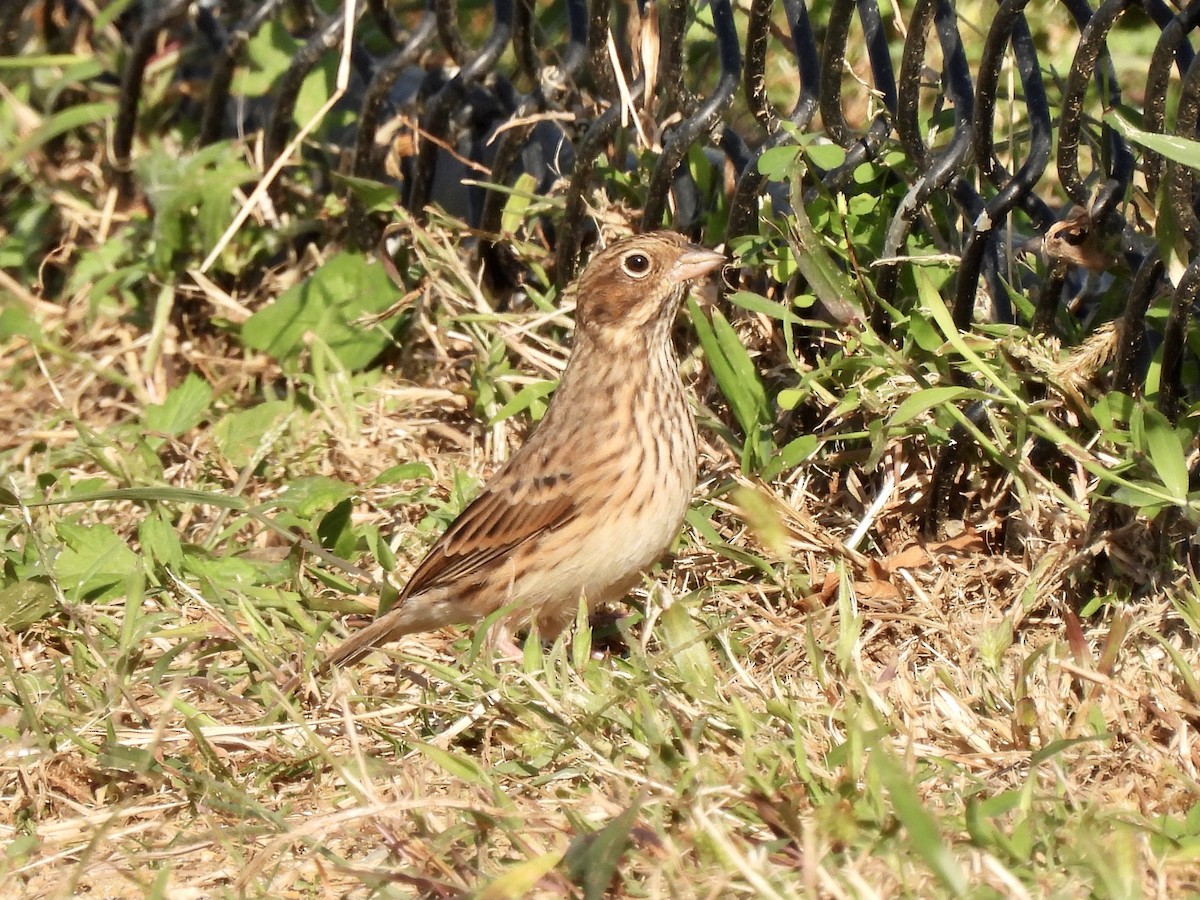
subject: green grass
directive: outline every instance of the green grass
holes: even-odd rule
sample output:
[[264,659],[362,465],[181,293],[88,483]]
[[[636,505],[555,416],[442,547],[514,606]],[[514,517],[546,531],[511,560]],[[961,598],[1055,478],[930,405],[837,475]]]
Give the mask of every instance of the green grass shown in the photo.
[[[1060,344],[1014,327],[982,326],[962,337],[946,322],[953,263],[940,258],[905,273],[890,342],[854,319],[833,326],[817,318],[817,302],[869,301],[870,262],[903,188],[882,166],[864,166],[846,198],[824,198],[735,248],[749,264],[784,280],[801,270],[813,294],[744,290],[690,306],[678,332],[704,438],[701,484],[680,541],[625,607],[515,661],[495,659],[482,629],[412,636],[340,673],[312,676],[312,661],[387,596],[541,414],[565,355],[571,319],[552,283],[551,255],[524,218],[558,208],[513,197],[507,239],[527,283],[503,305],[480,283],[457,224],[437,214],[424,226],[395,210],[399,288],[377,261],[330,238],[296,251],[295,234],[337,235],[343,201],[293,189],[278,222],[256,209],[204,274],[197,271],[253,186],[254,170],[238,143],[194,153],[181,124],[146,135],[136,154],[155,207],[112,205],[98,176],[112,91],[64,61],[45,60],[27,80],[0,68],[11,102],[0,106],[0,207],[0,706],[0,883],[6,896],[94,896],[847,897],[1180,897],[1200,893],[1196,723],[1200,717],[1200,591],[1177,550],[1196,528],[1194,408],[1172,424],[1154,410],[1155,367],[1144,400],[1106,389],[1112,332],[1077,333]],[[934,460],[971,399],[990,400],[975,466],[959,487],[966,511],[935,541],[917,532]],[[781,182],[826,148],[765,162]],[[636,199],[647,173],[609,172],[621,195]],[[114,64],[116,49],[99,37],[91,69]],[[169,107],[165,81],[151,95],[148,123]],[[1089,516],[1107,502],[1114,528],[1090,532]],[[296,669],[307,676],[295,697],[277,688]],[[622,206],[604,211],[609,234],[624,229]],[[1034,461],[1047,443],[1059,449],[1050,467]],[[910,254],[942,252],[919,236]],[[49,103],[66,86],[80,103]]]

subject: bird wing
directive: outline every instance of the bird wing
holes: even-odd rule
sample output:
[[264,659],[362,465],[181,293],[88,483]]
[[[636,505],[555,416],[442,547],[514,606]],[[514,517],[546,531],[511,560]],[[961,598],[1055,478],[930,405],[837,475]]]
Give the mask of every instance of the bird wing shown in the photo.
[[577,507],[569,492],[539,486],[536,482],[519,491],[513,489],[511,483],[486,488],[459,516],[437,542],[414,572],[395,605],[408,597],[436,587],[446,585],[503,557],[525,542],[562,527],[577,516]]
[[[346,639],[326,655],[321,664],[321,670],[348,664],[371,648],[405,634],[471,618],[467,616],[441,618],[437,615],[423,617],[420,593],[444,586],[453,586],[456,581],[500,561],[522,544],[568,523],[577,517],[576,503],[567,496],[572,492],[553,489],[553,479],[527,481],[501,477],[497,485],[487,488],[460,514],[419,565],[401,594],[391,607],[372,623]],[[409,597],[416,606],[408,609]]]

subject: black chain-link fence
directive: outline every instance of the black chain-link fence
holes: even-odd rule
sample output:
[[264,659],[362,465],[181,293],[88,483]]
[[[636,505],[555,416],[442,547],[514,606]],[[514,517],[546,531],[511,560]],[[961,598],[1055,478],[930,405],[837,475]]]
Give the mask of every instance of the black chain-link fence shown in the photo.
[[[893,173],[906,182],[871,271],[873,323],[884,332],[910,259],[905,248],[915,229],[934,230],[959,261],[950,308],[960,330],[971,325],[980,294],[989,296],[998,321],[1013,321],[1016,295],[1033,331],[1050,331],[1085,277],[1111,271],[1124,292],[1112,380],[1115,390],[1136,393],[1146,370],[1147,309],[1167,291],[1171,309],[1154,341],[1161,341],[1160,408],[1172,419],[1180,413],[1187,322],[1200,286],[1200,232],[1194,171],[1142,146],[1135,152],[1104,114],[1123,105],[1108,39],[1124,16],[1157,35],[1140,100],[1142,131],[1194,138],[1200,116],[1200,68],[1192,49],[1200,2],[1177,11],[1160,0],[1108,0],[1094,11],[1085,0],[1063,0],[1053,35],[1027,17],[1028,0],[1003,0],[968,27],[952,0],[917,0],[882,12],[876,0],[750,0],[736,8],[731,1],[591,0],[395,3],[359,0],[353,10],[309,0],[266,0],[257,6],[232,0],[173,0],[131,4],[116,23],[129,44],[111,150],[111,176],[124,192],[134,191],[131,158],[147,64],[168,39],[187,47],[178,77],[193,80],[187,101],[199,144],[261,130],[264,166],[270,169],[294,137],[298,96],[309,74],[341,53],[347,24],[354,23],[349,83],[338,105],[346,124],[324,132],[327,170],[392,183],[414,218],[437,202],[482,234],[485,263],[503,266],[487,236],[498,234],[507,194],[465,180],[512,187],[522,175],[541,192],[560,191],[564,206],[550,226],[560,284],[573,277],[588,223],[588,201],[601,185],[598,163],[631,153],[629,135],[644,124],[654,128],[655,157],[644,184],[642,228],[662,227],[672,206],[671,227],[694,232],[705,222],[710,243],[760,233],[764,207],[787,208],[758,165],[763,153],[812,132],[844,149],[844,161],[823,171],[809,166],[809,192],[839,193],[864,162],[901,158]],[[281,23],[303,43],[267,90],[251,98],[231,92],[236,72],[247,66],[247,48],[267,23]],[[1161,192],[1184,247],[1182,276],[1169,282],[1152,225],[1134,213],[1136,192],[1153,200]],[[42,15],[46,47],[67,47],[88,17],[68,0],[58,0],[58,15]],[[382,229],[343,181],[327,182],[347,195],[352,238],[368,246]],[[933,489],[935,519],[957,464],[952,440]],[[1041,269],[1014,276],[1012,257],[1034,245],[1044,255]],[[713,234],[707,191],[722,191],[724,234]],[[9,41],[19,31],[21,4],[10,4],[0,24]],[[1042,59],[1077,44],[1065,75]],[[276,179],[276,192],[305,167],[293,165]],[[695,178],[697,161],[711,170],[706,189]],[[867,83],[845,97],[852,69]]]
[[[584,215],[584,195],[597,160],[617,130],[633,127],[622,119],[620,80],[633,106],[642,106],[645,73],[615,72],[608,42],[622,43],[615,56],[627,66],[639,49],[628,45],[629,19],[654,7],[658,46],[654,114],[661,121],[682,117],[667,128],[646,192],[642,227],[662,225],[671,191],[692,220],[672,223],[686,230],[699,215],[678,168],[687,150],[700,143],[727,159],[736,174],[725,238],[754,232],[765,179],[754,163],[763,150],[792,139],[780,120],[808,130],[819,112],[821,132],[848,151],[844,164],[819,175],[826,190],[844,187],[858,164],[898,145],[919,172],[888,232],[884,258],[896,257],[910,228],[935,192],[948,191],[967,224],[954,312],[961,325],[969,324],[979,277],[995,277],[995,239],[1010,212],[1020,209],[1043,235],[1061,218],[1038,195],[1058,127],[1057,181],[1071,202],[1087,211],[1080,228],[1119,227],[1109,216],[1129,196],[1135,160],[1122,138],[1084,113],[1088,87],[1098,83],[1107,107],[1122,101],[1104,40],[1122,14],[1140,4],[1114,0],[1094,12],[1081,0],[1066,3],[1081,34],[1057,111],[1049,108],[1042,80],[1052,76],[1040,61],[1021,2],[1000,3],[984,37],[977,72],[969,66],[953,2],[917,1],[904,21],[882,16],[877,3],[834,0],[822,5],[820,29],[801,0],[753,0],[744,11],[723,0],[707,3],[719,76],[710,90],[696,95],[688,87],[683,39],[697,10],[684,0],[611,8],[610,0],[562,0],[562,28],[536,28],[532,0],[497,0],[473,18],[490,17],[488,37],[477,48],[467,45],[454,0],[431,0],[425,9],[401,14],[383,0],[368,0],[353,10],[374,42],[353,47],[353,83],[344,103],[357,108],[357,121],[346,141],[352,175],[379,177],[377,134],[382,122],[405,109],[416,114],[417,150],[398,181],[406,206],[418,215],[430,201],[457,203],[437,190],[447,148],[459,148],[502,186],[530,167],[522,152],[539,139],[554,153],[541,172],[571,178],[557,240],[567,264],[576,257]],[[114,174],[127,188],[140,92],[146,66],[165,31],[181,34],[203,55],[199,142],[262,128],[267,167],[285,150],[303,80],[326,55],[340,49],[346,16],[340,8],[324,14],[305,0],[268,0],[260,5],[178,0],[132,7],[123,21],[130,43],[112,149]],[[1193,5],[1178,14],[1157,0],[1140,5],[1162,31],[1149,67],[1144,103],[1149,130],[1163,130],[1171,65],[1188,77],[1174,132],[1187,135],[1198,104],[1188,35],[1200,13]],[[285,15],[307,40],[260,107],[249,112],[230,98],[230,86],[248,42],[269,19]],[[1010,53],[1020,74],[1020,102],[1029,133],[1027,153],[1014,173],[996,157],[993,134],[1000,73]],[[859,128],[849,124],[843,105],[843,72],[854,19],[858,19],[880,108]],[[1165,175],[1173,204],[1189,236],[1196,231],[1188,171],[1143,151],[1145,178],[1151,194]],[[933,78],[941,103],[953,106],[953,140],[932,148],[921,113],[922,81]],[[795,68],[798,95],[790,113],[775,108],[767,95],[767,64],[784,54]],[[466,205],[466,219],[485,232],[496,230],[503,193],[493,192]],[[762,131],[747,135],[726,117],[736,98],[742,101]],[[885,301],[895,294],[897,262],[879,267],[876,289]],[[1103,148],[1103,171],[1081,174],[1080,145]],[[1055,306],[1053,284],[1039,298],[1039,321]],[[526,120],[554,110],[576,112],[569,125],[553,119]],[[888,46],[900,33],[906,35],[898,72]],[[785,10],[789,34],[775,31],[779,5]],[[540,125],[552,125],[550,135],[534,136]],[[380,35],[391,47],[382,54]]]

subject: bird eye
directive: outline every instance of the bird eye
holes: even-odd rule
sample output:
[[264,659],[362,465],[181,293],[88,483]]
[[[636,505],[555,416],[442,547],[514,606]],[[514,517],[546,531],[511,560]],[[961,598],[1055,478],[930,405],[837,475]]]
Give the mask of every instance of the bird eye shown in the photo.
[[626,274],[636,278],[644,277],[649,271],[651,266],[649,258],[645,254],[638,252],[634,252],[625,256],[622,261],[622,269]]

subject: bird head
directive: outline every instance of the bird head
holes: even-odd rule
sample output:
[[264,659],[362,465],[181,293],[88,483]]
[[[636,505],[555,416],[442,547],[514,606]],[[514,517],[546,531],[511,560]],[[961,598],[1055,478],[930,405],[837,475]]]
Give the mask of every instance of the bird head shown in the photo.
[[642,344],[648,341],[665,339],[690,282],[708,274],[726,263],[722,254],[694,245],[675,232],[659,231],[622,238],[595,254],[582,272],[576,285],[576,327],[579,332],[605,342]]

